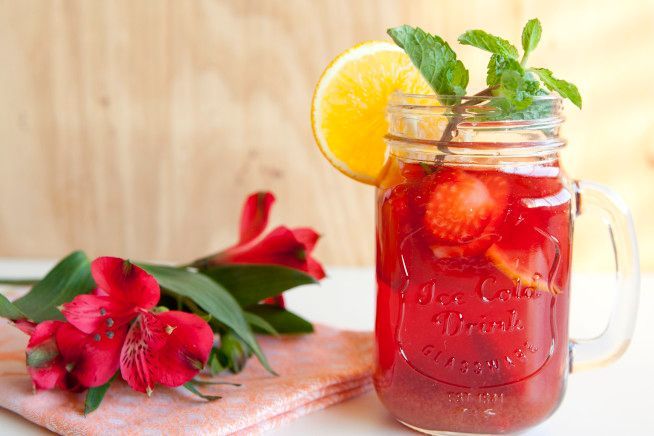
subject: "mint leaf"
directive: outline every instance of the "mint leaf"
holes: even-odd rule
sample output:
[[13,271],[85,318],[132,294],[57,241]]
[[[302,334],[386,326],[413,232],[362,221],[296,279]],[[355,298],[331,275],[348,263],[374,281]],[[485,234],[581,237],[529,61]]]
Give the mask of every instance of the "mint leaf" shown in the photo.
[[43,279],[33,286],[29,293],[14,301],[14,305],[30,319],[36,322],[55,319],[63,319],[63,316],[56,307],[70,301],[77,295],[90,292],[96,285],[91,275],[90,262],[83,251],[75,251],[63,259],[49,271]]
[[576,86],[573,84],[564,80],[555,78],[549,69],[541,68],[532,68],[529,70],[536,73],[540,79],[549,90],[552,91],[558,92],[562,97],[567,98],[580,109],[582,108],[582,99]]
[[446,72],[445,71],[447,81],[453,95],[460,96],[465,95],[467,85],[469,81],[469,73],[462,62],[458,60],[450,65]]
[[490,59],[487,68],[487,78],[486,82],[489,87],[497,86],[500,83],[502,75],[505,71],[515,71],[522,75],[524,74],[524,70],[520,64],[516,59],[497,54],[493,54]]
[[518,53],[517,48],[508,41],[500,37],[488,33],[482,30],[469,30],[459,36],[458,40],[461,44],[473,46],[492,53],[516,59],[518,58]]
[[536,47],[540,40],[542,32],[541,22],[536,18],[535,18],[528,21],[523,29],[522,36],[522,45],[524,52],[523,61],[523,65],[530,52],[532,52]]
[[97,387],[89,388],[86,394],[85,400],[84,411],[84,415],[88,415],[97,409],[100,405],[103,400],[105,395],[109,388],[111,384],[116,378],[118,373],[116,373],[108,382],[102,385]]
[[507,98],[512,107],[520,111],[530,105],[532,101],[531,96],[525,92],[524,85],[523,76],[515,71],[508,70],[503,73],[500,80],[500,94]]
[[[387,32],[397,45],[404,50],[437,95],[442,96],[461,96],[465,94],[469,79],[468,71],[461,61],[457,60],[456,54],[444,40],[438,36],[430,34],[419,28],[405,25],[394,28],[388,29]],[[449,99],[445,99],[450,103]]]
[[503,107],[502,99],[498,102],[497,106],[505,112],[513,112],[522,111],[532,104],[534,96],[539,94],[540,88],[539,82],[533,79],[529,73],[523,74],[515,70],[507,70],[502,73],[500,81],[500,87],[497,94],[506,100]]
[[[494,107],[497,111],[483,113],[478,117],[478,121],[498,121],[511,119],[512,120],[529,120],[538,119],[550,116],[553,110],[551,102],[546,100],[543,101],[534,99],[528,107],[522,110],[516,110],[506,98],[501,98],[487,104]],[[547,95],[546,91],[542,90],[536,95]]]

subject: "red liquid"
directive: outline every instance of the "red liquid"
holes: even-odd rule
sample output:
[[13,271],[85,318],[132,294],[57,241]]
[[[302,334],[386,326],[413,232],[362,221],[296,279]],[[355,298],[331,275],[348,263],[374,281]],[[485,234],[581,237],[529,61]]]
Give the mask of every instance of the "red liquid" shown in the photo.
[[378,192],[377,227],[377,273],[378,293],[376,331],[377,353],[375,384],[380,400],[399,421],[424,430],[478,433],[504,433],[522,430],[541,422],[555,410],[563,394],[568,366],[568,319],[571,213],[571,193],[557,163],[518,165],[506,170],[417,165],[392,161]]

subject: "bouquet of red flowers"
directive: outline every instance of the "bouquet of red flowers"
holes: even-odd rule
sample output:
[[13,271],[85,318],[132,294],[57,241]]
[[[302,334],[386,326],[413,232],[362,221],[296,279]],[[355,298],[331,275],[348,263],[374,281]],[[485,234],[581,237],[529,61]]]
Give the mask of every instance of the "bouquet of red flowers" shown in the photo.
[[227,370],[234,372],[242,370],[251,355],[255,355],[267,370],[274,374],[253,333],[273,334],[308,333],[313,330],[311,323],[285,309],[282,292],[297,286],[314,283],[325,276],[322,267],[311,255],[319,236],[313,229],[279,226],[262,237],[275,196],[264,192],[248,196],[242,211],[239,242],[233,246],[216,254],[179,266],[156,265],[110,257],[100,257],[91,262],[83,252],[77,251],[64,258],[24,296],[12,302],[0,294],[0,316],[7,318],[30,337],[26,350],[26,364],[35,389],[87,390],[84,413],[95,411],[112,382],[120,377],[134,390],[151,395],[157,384],[173,387],[182,386],[205,399],[214,401],[217,397],[203,395],[196,387],[195,376],[206,367],[214,374]]

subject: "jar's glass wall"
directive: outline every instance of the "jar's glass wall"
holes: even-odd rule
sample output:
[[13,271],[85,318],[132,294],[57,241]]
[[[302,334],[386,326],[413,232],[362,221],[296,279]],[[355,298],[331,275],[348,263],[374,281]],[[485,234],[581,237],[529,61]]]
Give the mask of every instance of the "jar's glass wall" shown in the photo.
[[539,423],[557,408],[563,393],[568,367],[568,317],[571,238],[574,203],[569,182],[559,165],[557,149],[563,145],[550,120],[544,131],[533,126],[547,122],[532,119],[526,132],[523,120],[483,122],[472,120],[465,141],[440,141],[449,121],[434,119],[434,114],[458,116],[451,108],[440,108],[432,100],[433,108],[413,104],[394,110],[402,112],[401,120],[414,119],[414,130],[404,130],[400,137],[390,108],[389,157],[377,191],[377,275],[378,293],[376,331],[377,354],[375,385],[382,402],[400,421],[422,430],[476,433],[502,433],[518,431]]

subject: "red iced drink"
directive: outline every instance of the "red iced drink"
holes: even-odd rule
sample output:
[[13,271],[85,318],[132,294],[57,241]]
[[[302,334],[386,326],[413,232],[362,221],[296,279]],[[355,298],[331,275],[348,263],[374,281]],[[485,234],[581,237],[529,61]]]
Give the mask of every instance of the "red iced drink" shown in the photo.
[[399,421],[422,430],[477,433],[507,433],[525,429],[543,420],[555,410],[563,394],[568,368],[568,313],[572,192],[554,154],[552,159],[493,166],[415,162],[391,156],[379,187],[377,201],[377,272],[378,294],[376,330],[377,350],[376,388],[383,403]]

